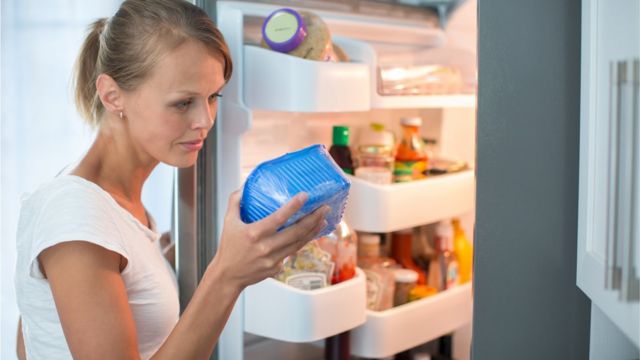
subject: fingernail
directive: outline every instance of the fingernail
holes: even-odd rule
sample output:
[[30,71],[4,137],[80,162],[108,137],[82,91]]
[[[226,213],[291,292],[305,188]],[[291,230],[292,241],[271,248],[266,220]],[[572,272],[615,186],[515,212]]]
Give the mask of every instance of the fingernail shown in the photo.
[[305,202],[308,200],[308,194],[306,192],[302,192],[298,194],[299,200],[304,203]]

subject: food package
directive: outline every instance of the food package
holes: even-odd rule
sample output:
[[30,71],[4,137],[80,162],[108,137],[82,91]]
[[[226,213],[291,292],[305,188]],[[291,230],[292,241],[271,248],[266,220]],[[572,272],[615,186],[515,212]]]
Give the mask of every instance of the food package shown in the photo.
[[287,257],[283,263],[283,270],[275,276],[276,279],[286,284],[302,290],[312,290],[328,286],[334,270],[334,264],[331,260],[331,254],[324,251],[319,247],[316,241],[312,241],[308,243],[294,255]]
[[283,225],[282,229],[291,225],[306,215],[324,205],[328,205],[332,209],[326,216],[327,226],[319,232],[318,236],[325,236],[332,232],[341,220],[346,204],[350,187],[350,181],[330,156],[323,145],[313,145],[300,150],[260,164],[250,173],[244,185],[240,206],[241,218],[245,223],[251,223],[265,218],[281,207],[299,193],[305,191],[308,195],[308,199],[301,209],[297,212]]

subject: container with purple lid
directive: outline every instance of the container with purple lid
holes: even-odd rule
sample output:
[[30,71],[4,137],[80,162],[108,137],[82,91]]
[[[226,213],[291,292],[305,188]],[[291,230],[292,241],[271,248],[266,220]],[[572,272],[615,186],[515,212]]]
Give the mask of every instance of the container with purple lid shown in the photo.
[[270,14],[263,24],[262,31],[263,38],[266,44],[272,49],[279,52],[287,53],[297,48],[304,40],[307,34],[307,29],[304,21],[301,15],[295,10],[288,8],[281,8]]

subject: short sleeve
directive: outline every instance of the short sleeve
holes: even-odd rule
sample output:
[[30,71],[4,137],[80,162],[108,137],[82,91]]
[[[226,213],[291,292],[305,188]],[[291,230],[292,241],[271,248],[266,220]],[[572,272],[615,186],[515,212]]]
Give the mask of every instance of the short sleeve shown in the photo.
[[113,207],[105,196],[90,188],[83,187],[77,184],[69,183],[55,189],[44,196],[44,200],[38,202],[38,209],[31,209],[35,215],[33,220],[32,239],[29,254],[29,276],[40,279],[44,278],[39,265],[38,256],[46,249],[57,244],[70,241],[85,241],[115,252],[129,260],[128,250],[113,215]]

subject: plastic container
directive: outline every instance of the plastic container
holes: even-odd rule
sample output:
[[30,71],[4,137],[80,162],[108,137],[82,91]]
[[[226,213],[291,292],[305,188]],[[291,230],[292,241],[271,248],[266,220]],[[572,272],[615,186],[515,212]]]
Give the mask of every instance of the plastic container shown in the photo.
[[308,195],[308,199],[301,209],[296,213],[283,225],[282,229],[289,226],[321,206],[326,205],[331,207],[330,213],[326,216],[327,226],[319,232],[319,236],[324,236],[333,231],[341,220],[349,193],[350,183],[341,170],[331,158],[323,145],[314,145],[303,149],[260,164],[249,175],[244,185],[240,206],[241,219],[246,223],[251,223],[262,219],[273,213],[298,193],[305,191]]
[[395,285],[394,300],[394,306],[403,305],[409,301],[409,295],[411,291],[416,285],[418,278],[418,272],[408,269],[395,269],[394,272]]

